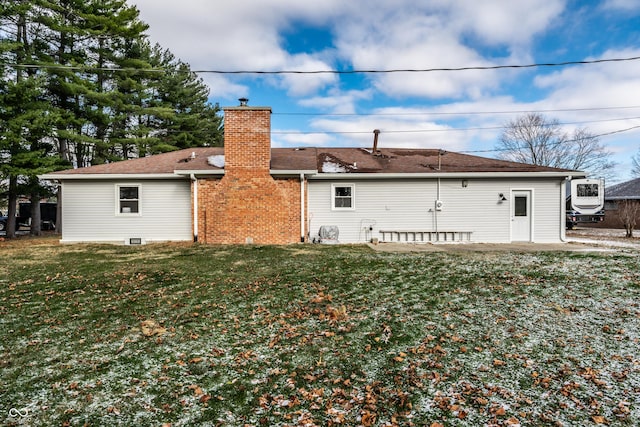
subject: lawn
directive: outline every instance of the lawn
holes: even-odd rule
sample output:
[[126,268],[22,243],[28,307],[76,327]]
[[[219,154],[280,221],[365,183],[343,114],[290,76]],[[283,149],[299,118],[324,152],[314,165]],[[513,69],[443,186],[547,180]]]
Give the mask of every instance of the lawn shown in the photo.
[[365,246],[211,246],[168,244],[133,247],[97,245],[59,246],[52,240],[0,243],[3,262],[0,268],[0,425],[310,426],[353,425],[371,426],[640,425],[640,263],[637,252],[613,253],[378,253]]

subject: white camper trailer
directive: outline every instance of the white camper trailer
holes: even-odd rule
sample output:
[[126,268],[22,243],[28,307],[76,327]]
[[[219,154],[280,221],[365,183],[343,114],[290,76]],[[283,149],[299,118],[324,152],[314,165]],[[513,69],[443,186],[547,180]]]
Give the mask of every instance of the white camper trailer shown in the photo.
[[603,179],[593,179],[585,178],[583,179],[575,179],[571,181],[571,188],[570,205],[567,206],[567,228],[571,229],[579,223],[596,223],[604,220],[604,198],[605,188]]

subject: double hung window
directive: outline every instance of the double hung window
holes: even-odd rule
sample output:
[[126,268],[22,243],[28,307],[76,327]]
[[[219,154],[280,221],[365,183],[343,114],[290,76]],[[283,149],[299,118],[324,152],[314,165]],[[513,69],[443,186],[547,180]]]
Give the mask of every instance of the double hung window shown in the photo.
[[139,185],[117,185],[116,190],[118,200],[117,201],[117,213],[121,215],[125,215],[129,214],[140,215],[140,201],[141,189]]
[[332,210],[355,210],[355,184],[332,184]]

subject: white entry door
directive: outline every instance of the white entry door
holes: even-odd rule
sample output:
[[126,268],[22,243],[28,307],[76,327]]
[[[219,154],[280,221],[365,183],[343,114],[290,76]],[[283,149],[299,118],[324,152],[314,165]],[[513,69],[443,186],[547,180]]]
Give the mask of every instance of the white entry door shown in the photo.
[[531,192],[530,190],[520,190],[511,192],[511,241],[530,242],[532,237]]

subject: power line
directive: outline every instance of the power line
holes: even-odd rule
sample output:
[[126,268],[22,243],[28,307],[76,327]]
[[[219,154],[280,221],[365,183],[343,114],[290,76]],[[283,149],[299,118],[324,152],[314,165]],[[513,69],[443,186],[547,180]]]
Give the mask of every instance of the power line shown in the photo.
[[[424,133],[447,132],[475,131],[482,130],[496,130],[508,128],[508,125],[502,125],[500,126],[474,127],[470,128],[457,128],[435,129],[419,129],[397,130],[381,130],[381,133],[387,134],[400,133]],[[363,131],[276,131],[272,130],[271,134],[290,135],[301,135],[324,134],[370,134],[371,130]],[[586,121],[567,122],[559,123],[550,123],[549,126],[562,125],[576,125],[594,123],[613,122],[618,121],[635,120],[640,119],[640,115],[635,117],[632,117]],[[630,130],[640,126],[629,128]]]
[[526,110],[514,110],[508,111],[504,110],[492,111],[452,112],[413,112],[391,113],[315,113],[293,112],[273,112],[272,115],[291,116],[334,116],[338,117],[359,116],[412,116],[416,115],[425,116],[452,116],[508,114],[541,113],[571,112],[592,111],[599,111],[625,109],[635,109],[640,108],[640,106],[613,106],[611,107],[572,108],[560,109],[548,109]]
[[[635,126],[623,129],[612,131],[590,136],[592,138],[598,138],[611,135],[625,132],[640,128],[640,125]],[[511,151],[514,149],[510,148],[503,148],[501,149],[497,148],[492,149],[480,150],[471,150],[459,151],[459,153],[466,153],[464,154],[473,153],[487,153],[492,152]],[[569,140],[565,140],[559,141],[551,145],[558,145],[569,142],[575,142],[575,139],[571,139]],[[523,148],[528,148],[526,147],[520,147]]]
[[[338,75],[361,74],[419,73],[436,72],[445,72],[508,69],[517,69],[547,67],[559,67],[573,65],[585,65],[618,62],[623,62],[639,60],[640,56],[635,57],[598,59],[594,60],[571,61],[548,63],[517,64],[507,65],[481,66],[449,67],[414,69],[395,69],[377,70],[373,69],[335,70],[276,70],[272,71],[262,70],[190,70],[190,72],[199,73],[230,75],[246,74],[269,75],[295,74],[299,75],[312,74],[334,74]],[[145,68],[95,67],[75,66],[52,64],[21,64],[0,62],[0,66],[28,69],[42,69],[79,71],[90,72],[158,72],[177,71],[173,68]]]
[[595,135],[595,137],[607,136],[628,131],[640,128],[640,125],[636,126],[634,126],[629,128],[612,131]]
[[359,70],[314,70],[310,71],[298,70],[266,71],[229,71],[207,70],[196,70],[193,72],[200,73],[233,74],[375,74],[433,72],[442,71],[446,72],[455,71],[487,70],[506,69],[530,68],[543,67],[555,67],[573,65],[580,65],[628,61],[632,61],[640,59],[640,57],[613,58],[593,60],[573,61],[569,61],[553,63],[538,63],[519,65],[472,66],[447,68],[406,69],[398,69],[376,70],[367,69]]

